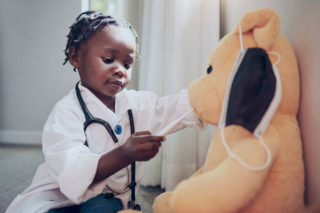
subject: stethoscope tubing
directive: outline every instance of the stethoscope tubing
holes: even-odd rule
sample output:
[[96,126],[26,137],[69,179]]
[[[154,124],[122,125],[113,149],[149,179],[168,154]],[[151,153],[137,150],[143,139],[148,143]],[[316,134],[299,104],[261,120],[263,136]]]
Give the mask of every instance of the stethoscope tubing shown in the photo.
[[[82,97],[80,91],[78,87],[80,80],[76,85],[76,94],[81,107],[84,113],[86,120],[84,124],[84,132],[90,124],[97,123],[103,125],[106,129],[109,134],[112,138],[117,147],[120,147],[119,143],[118,145],[118,140],[108,122],[98,118],[94,118],[86,106]],[[126,192],[130,189],[130,179],[129,170],[128,166],[124,169],[126,169],[127,177],[127,184],[126,188],[121,191],[119,191],[112,189],[107,183],[106,186],[107,188],[114,193],[118,194],[116,195],[122,194]],[[135,163],[134,161],[131,165],[131,182],[135,182]],[[132,200],[135,200],[135,190],[132,190],[132,195],[131,193]],[[128,111],[129,115],[131,112],[131,116],[129,116],[131,124],[133,121],[132,116],[132,112]],[[131,132],[133,135],[134,131],[134,126],[130,124],[131,128]],[[85,145],[89,147],[89,146],[86,140]]]

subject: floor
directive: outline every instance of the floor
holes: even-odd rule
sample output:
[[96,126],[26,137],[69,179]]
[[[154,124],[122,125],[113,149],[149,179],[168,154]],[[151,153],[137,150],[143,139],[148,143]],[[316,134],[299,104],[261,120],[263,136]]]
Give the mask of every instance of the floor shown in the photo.
[[[17,145],[1,144],[0,142],[0,192],[1,190],[0,199],[0,213],[4,212],[15,197],[30,185],[30,184],[38,166],[44,161],[44,157],[41,150],[41,146],[23,145]],[[152,209],[151,209],[154,198],[163,192],[159,187],[146,187],[140,186],[137,197],[137,203],[141,205],[143,213],[152,213]]]

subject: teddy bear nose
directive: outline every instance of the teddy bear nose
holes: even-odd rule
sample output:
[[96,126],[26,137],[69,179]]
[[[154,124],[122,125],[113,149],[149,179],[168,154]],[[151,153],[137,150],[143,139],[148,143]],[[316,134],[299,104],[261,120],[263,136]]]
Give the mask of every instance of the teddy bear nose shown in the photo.
[[210,74],[212,71],[212,66],[210,64],[209,67],[207,69],[207,74]]

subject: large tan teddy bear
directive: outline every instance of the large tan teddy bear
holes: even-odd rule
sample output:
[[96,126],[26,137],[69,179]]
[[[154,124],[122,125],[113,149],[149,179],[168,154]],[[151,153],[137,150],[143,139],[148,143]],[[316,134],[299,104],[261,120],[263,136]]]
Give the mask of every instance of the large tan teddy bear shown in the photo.
[[[228,86],[229,78],[232,72],[236,68],[239,51],[249,48],[260,48],[264,50],[271,63],[278,68],[281,88],[279,101],[275,108],[275,112],[271,116],[262,137],[266,147],[261,144],[259,139],[254,136],[252,132],[240,125],[227,125],[221,135],[221,127],[217,131],[212,140],[204,166],[197,171],[193,176],[179,184],[173,192],[164,193],[156,198],[153,207],[153,213],[304,213],[309,212],[315,213],[320,212],[319,204],[308,208],[304,205],[304,175],[303,154],[299,128],[297,120],[297,116],[299,105],[299,75],[297,62],[292,47],[285,37],[279,33],[280,21],[276,12],[269,8],[266,8],[245,13],[233,32],[222,39],[209,58],[207,64],[208,68],[207,74],[189,85],[189,99],[197,115],[206,122],[213,125],[218,125],[220,121]],[[230,150],[231,154],[227,152],[227,148],[223,144],[222,136]],[[252,110],[252,118],[260,107]],[[261,168],[256,171],[246,167]],[[274,67],[271,73],[277,73]],[[238,160],[229,155],[238,156]],[[240,163],[241,159],[247,167]],[[246,104],[251,105],[250,99]],[[255,63],[254,58],[251,63]]]
[[[213,125],[218,125],[220,118],[230,75],[235,65],[238,54],[243,44],[243,49],[257,47],[262,48],[272,64],[276,64],[281,82],[282,92],[276,110],[267,126],[262,138],[270,152],[269,156],[257,137],[241,125],[229,125],[224,128],[225,141],[233,154],[237,156],[248,165],[256,168],[266,164],[266,167],[258,171],[253,171],[247,168],[229,154],[222,140],[220,129],[215,133],[208,151],[205,165],[190,178],[180,183],[173,192],[168,192],[161,195],[155,200],[152,213],[291,213],[320,212],[319,205],[307,208],[304,203],[304,191],[305,185],[302,144],[297,119],[299,104],[299,74],[297,61],[290,43],[280,32],[280,22],[278,14],[269,7],[255,11],[251,11],[244,14],[232,33],[224,37],[209,57],[207,64],[207,74],[189,85],[189,100],[197,115],[206,122]],[[242,35],[238,34],[241,29]],[[255,114],[254,109],[251,116]],[[279,54],[270,54],[275,52]]]

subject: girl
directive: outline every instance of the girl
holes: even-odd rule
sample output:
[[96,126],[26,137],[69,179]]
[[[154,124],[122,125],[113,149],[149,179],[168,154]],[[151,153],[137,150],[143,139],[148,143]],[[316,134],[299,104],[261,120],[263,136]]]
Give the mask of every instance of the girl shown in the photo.
[[[31,185],[11,203],[6,213],[26,212],[30,213],[39,212],[59,213],[64,212],[116,212],[127,208],[130,197],[134,198],[135,186],[140,184],[145,168],[145,162],[154,157],[165,138],[164,136],[153,136],[165,127],[190,109],[186,90],[182,90],[180,94],[159,98],[153,93],[124,89],[130,83],[132,66],[135,59],[139,57],[138,48],[138,38],[131,25],[120,19],[115,18],[99,12],[87,11],[79,15],[71,27],[65,52],[66,56],[64,65],[67,61],[79,72],[81,81],[70,93],[57,103],[51,113],[44,127],[42,140],[45,162],[39,166]],[[192,113],[187,116],[172,132],[188,126],[202,130],[207,126]],[[130,181],[130,168],[133,173]]]

